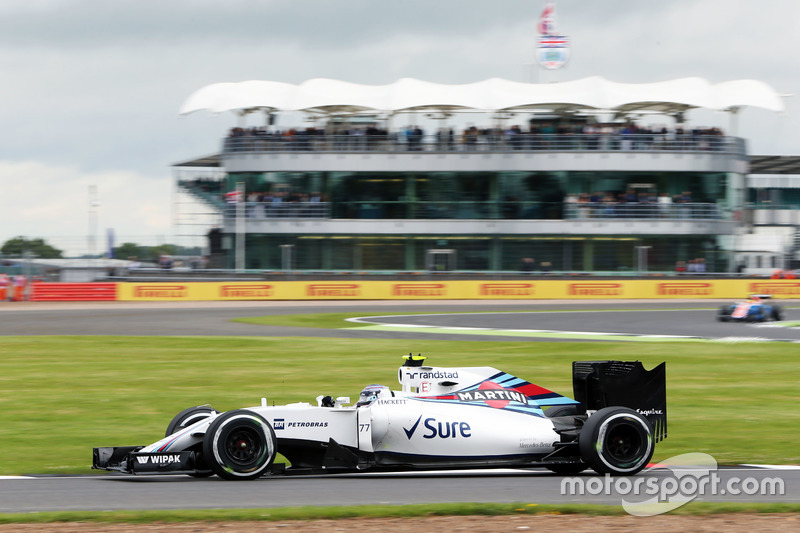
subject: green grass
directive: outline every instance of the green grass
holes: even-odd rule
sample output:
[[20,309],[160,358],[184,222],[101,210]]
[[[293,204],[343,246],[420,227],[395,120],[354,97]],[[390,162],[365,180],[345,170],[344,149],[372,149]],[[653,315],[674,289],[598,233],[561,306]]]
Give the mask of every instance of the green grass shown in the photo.
[[[165,523],[188,522],[250,521],[273,522],[277,521],[355,518],[360,517],[385,517],[406,518],[436,516],[487,516],[510,515],[573,514],[600,516],[620,516],[626,514],[621,506],[578,504],[557,505],[524,503],[519,502],[506,504],[478,503],[360,506],[276,508],[258,509],[232,509],[177,511],[82,511],[0,514],[0,524],[68,522],[119,523],[130,523],[134,524],[157,522]],[[692,502],[673,511],[668,514],[700,516],[731,513],[800,513],[800,504],[741,504]]]
[[269,404],[313,400],[319,394],[356,396],[365,383],[383,383],[396,387],[396,371],[401,355],[411,352],[429,355],[428,363],[437,366],[493,366],[571,396],[571,360],[640,359],[649,368],[665,359],[668,363],[669,438],[657,446],[655,460],[686,452],[707,452],[721,463],[799,463],[800,449],[796,444],[800,425],[797,346],[793,344],[769,343],[714,344],[710,343],[630,343],[510,342],[309,338],[79,337],[46,337],[3,337],[3,356],[0,362],[0,409],[3,414],[0,429],[0,475],[36,473],[53,474],[90,472],[92,446],[149,444],[162,436],[169,420],[184,407],[208,403],[221,410],[258,405],[261,397],[268,397]]
[[[368,311],[360,313],[334,313],[312,314],[282,315],[275,315],[255,317],[246,317],[234,319],[231,321],[259,325],[297,327],[332,328],[340,329],[345,328],[363,327],[366,324],[346,321],[346,319],[351,318],[373,316],[383,316],[387,315],[386,310],[377,310],[372,312]],[[405,315],[414,315],[429,314],[431,313],[405,313]]]

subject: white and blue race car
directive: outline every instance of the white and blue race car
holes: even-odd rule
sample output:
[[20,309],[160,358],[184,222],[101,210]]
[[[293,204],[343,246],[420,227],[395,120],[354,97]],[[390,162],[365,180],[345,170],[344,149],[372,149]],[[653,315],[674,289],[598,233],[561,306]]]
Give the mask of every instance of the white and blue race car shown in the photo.
[[[93,449],[93,468],[131,474],[180,473],[201,477],[215,475],[230,480],[252,480],[262,475],[510,467],[543,467],[560,474],[575,474],[588,468],[613,475],[633,475],[645,468],[653,455],[655,443],[666,437],[666,401],[665,362],[648,371],[638,362],[608,361],[573,362],[574,400],[491,367],[425,367],[424,357],[408,355],[398,372],[400,391],[381,385],[368,385],[352,407],[349,398],[318,396],[316,404],[300,403],[269,407],[265,398],[260,405],[221,413],[208,406],[191,407],[177,414],[167,426],[165,437],[147,446],[98,447]],[[290,466],[273,462],[279,452],[290,462]]]
[[762,322],[770,320],[780,321],[783,320],[783,309],[778,305],[767,302],[772,296],[763,294],[752,294],[748,300],[731,304],[727,304],[720,307],[717,314],[717,320],[723,322]]

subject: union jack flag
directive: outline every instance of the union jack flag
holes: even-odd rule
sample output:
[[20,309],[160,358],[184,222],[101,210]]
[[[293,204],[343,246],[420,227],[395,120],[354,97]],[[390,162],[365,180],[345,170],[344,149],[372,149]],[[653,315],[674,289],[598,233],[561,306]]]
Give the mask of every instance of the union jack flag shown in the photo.
[[538,32],[543,35],[552,35],[556,33],[555,16],[555,4],[552,2],[547,2],[541,15],[537,26]]

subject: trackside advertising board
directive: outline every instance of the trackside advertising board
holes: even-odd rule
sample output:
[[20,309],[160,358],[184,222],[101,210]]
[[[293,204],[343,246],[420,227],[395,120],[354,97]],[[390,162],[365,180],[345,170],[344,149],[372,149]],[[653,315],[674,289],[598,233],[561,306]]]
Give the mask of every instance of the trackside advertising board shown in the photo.
[[505,299],[514,300],[537,299],[727,299],[742,299],[753,293],[771,295],[776,298],[800,298],[800,280],[686,280],[674,279],[640,280],[536,280],[526,281],[377,281],[299,281],[229,282],[119,283],[116,298],[121,301],[193,301],[258,300],[400,300]]

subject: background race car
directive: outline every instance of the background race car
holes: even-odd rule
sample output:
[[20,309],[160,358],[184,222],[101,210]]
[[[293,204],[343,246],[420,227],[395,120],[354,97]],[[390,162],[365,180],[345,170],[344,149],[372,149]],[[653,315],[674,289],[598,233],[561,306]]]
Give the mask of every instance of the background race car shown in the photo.
[[780,306],[765,302],[772,297],[769,295],[751,295],[749,300],[721,306],[717,315],[717,320],[723,322],[731,321],[750,322],[761,322],[771,320],[779,321],[783,319],[783,311]]

